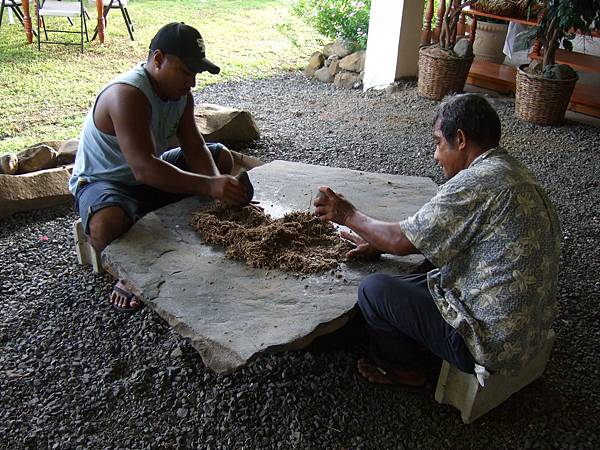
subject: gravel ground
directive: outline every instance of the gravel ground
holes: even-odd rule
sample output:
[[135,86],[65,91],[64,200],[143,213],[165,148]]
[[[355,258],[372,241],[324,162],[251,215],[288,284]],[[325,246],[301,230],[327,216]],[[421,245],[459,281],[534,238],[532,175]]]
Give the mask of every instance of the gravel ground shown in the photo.
[[[0,448],[315,448],[530,448],[591,449],[600,446],[599,392],[600,210],[600,131],[596,128],[570,123],[554,128],[543,128],[515,121],[511,102],[496,102],[504,129],[503,145],[529,165],[554,199],[563,225],[564,241],[559,290],[560,314],[554,326],[558,339],[545,375],[470,427],[462,424],[457,409],[434,402],[433,387],[419,394],[366,384],[354,369],[356,354],[351,350],[266,355],[232,376],[219,376],[206,369],[193,349],[148,308],[129,316],[114,313],[106,300],[113,283],[108,275],[98,275],[77,265],[70,228],[75,216],[68,206],[14,215],[0,223]],[[282,159],[372,171],[432,177],[438,184],[444,180],[432,160],[431,119],[436,103],[418,97],[413,83],[394,95],[345,91],[308,81],[298,75],[283,75],[269,80],[245,81],[209,87],[201,95],[201,100],[246,108],[254,113],[264,136],[246,151],[265,160]]]

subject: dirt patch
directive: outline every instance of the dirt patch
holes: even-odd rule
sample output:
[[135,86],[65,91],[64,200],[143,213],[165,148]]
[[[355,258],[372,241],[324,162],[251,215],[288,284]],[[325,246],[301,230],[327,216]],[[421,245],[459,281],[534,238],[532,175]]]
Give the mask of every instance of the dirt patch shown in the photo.
[[332,224],[323,222],[306,212],[297,211],[289,213],[279,219],[273,219],[263,212],[248,206],[240,208],[226,206],[219,203],[193,214],[192,225],[196,231],[200,233],[206,243],[219,245],[225,248],[225,255],[230,258],[244,261],[251,267],[280,270],[293,273],[310,274],[335,269],[340,261],[345,260],[345,254],[352,248],[351,244],[341,239]]

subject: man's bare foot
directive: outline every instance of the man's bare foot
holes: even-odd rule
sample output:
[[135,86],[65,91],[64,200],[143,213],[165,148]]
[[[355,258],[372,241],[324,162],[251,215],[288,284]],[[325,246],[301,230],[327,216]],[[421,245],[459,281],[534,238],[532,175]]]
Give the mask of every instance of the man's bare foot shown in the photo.
[[414,387],[423,387],[426,383],[426,375],[424,371],[420,369],[406,370],[383,368],[379,366],[367,358],[360,358],[357,363],[357,368],[360,374],[371,383],[389,385],[402,385]]
[[114,308],[120,311],[128,312],[132,312],[137,310],[141,308],[141,303],[139,299],[125,287],[125,285],[119,280],[115,285],[111,294],[109,300]]

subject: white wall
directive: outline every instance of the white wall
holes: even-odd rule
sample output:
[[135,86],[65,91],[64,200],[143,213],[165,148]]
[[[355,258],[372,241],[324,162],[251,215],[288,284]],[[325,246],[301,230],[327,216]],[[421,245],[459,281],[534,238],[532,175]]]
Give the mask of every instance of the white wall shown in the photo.
[[408,76],[415,76],[417,72],[418,53],[424,4],[423,0],[372,0],[370,18],[365,66],[365,72],[363,82],[365,90],[374,87],[384,87],[392,83],[398,78]]

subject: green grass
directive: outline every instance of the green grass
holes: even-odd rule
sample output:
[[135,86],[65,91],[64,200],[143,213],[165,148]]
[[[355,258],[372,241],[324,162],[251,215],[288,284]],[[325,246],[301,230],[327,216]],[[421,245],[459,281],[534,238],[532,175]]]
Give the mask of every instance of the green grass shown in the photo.
[[[315,32],[289,13],[287,0],[130,0],[128,9],[135,25],[134,42],[130,41],[119,10],[112,10],[108,16],[107,36],[103,47],[97,40],[86,44],[83,55],[75,46],[42,45],[42,51],[38,52],[35,37],[33,46],[26,44],[25,33],[19,25],[9,25],[6,12],[0,30],[0,154],[19,151],[37,142],[66,139],[78,136],[84,117],[99,90],[116,75],[146,59],[150,40],[161,25],[173,21],[182,21],[200,29],[206,44],[207,56],[223,69],[220,75],[201,74],[197,78],[197,90],[209,84],[250,77],[267,77],[277,72],[301,68],[321,41]],[[95,25],[95,8],[91,5],[87,7],[92,19],[88,24],[93,29]],[[52,26],[68,26],[64,18],[53,18]]]

